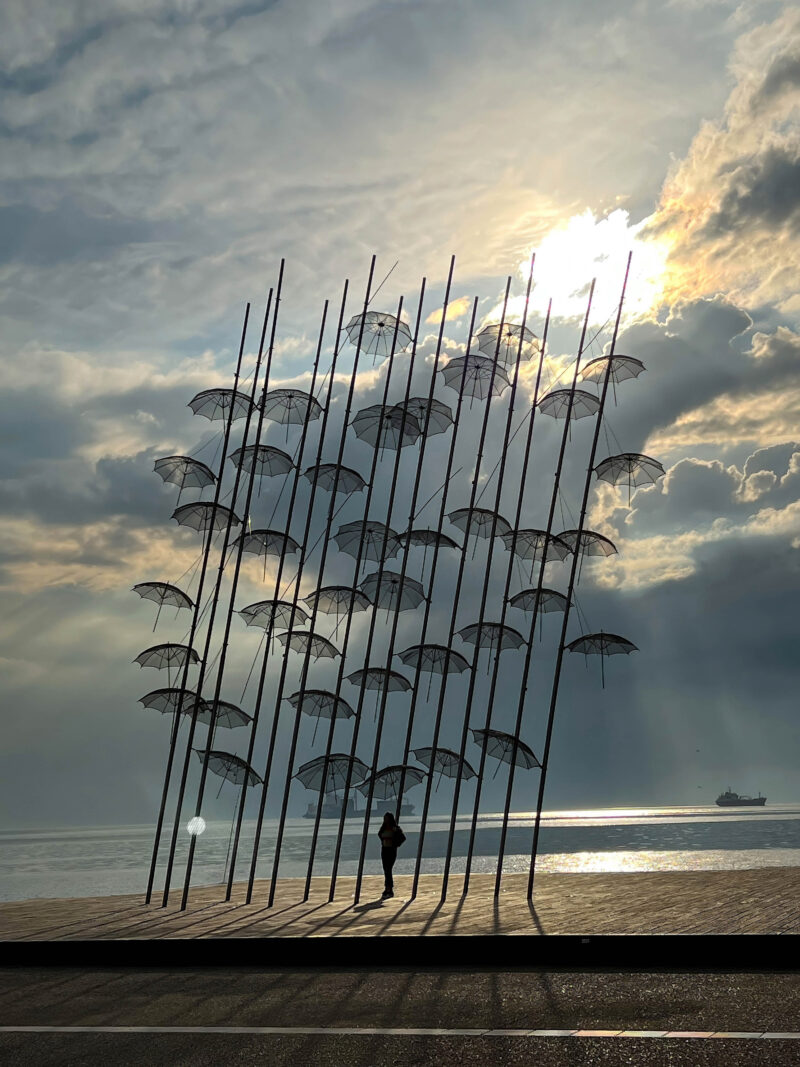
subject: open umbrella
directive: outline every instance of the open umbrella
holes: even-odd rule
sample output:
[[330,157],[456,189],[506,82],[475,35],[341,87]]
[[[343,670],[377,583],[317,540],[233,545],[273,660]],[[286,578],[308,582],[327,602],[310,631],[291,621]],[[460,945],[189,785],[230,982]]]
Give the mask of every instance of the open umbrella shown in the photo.
[[299,389],[289,388],[270,390],[264,397],[261,405],[265,417],[286,427],[286,437],[288,441],[289,425],[302,425],[309,421],[317,420],[322,413],[322,407],[316,399],[309,393]]
[[253,626],[268,629],[270,625],[288,628],[306,623],[309,618],[308,614],[301,608],[289,601],[277,599],[270,599],[248,605],[238,612],[248,626]]
[[310,466],[303,472],[303,476],[323,489],[331,492],[335,490],[337,494],[347,494],[363,491],[367,484],[358,472],[348,467],[331,463],[323,463],[318,465]]
[[319,756],[302,765],[294,776],[308,789],[314,789],[325,794],[333,793],[334,797],[346,785],[349,771],[351,782],[361,780],[368,772],[368,767],[359,759],[343,753],[332,753],[327,756]]
[[426,643],[412,646],[397,654],[403,663],[414,668],[419,672],[425,672],[430,675],[425,699],[429,699],[433,674],[460,673],[470,669],[470,665],[466,659],[457,652],[443,645],[432,643]]
[[510,384],[507,374],[503,369],[495,364],[494,360],[481,356],[470,354],[466,356],[452,358],[441,371],[445,385],[474,398],[485,399],[489,394],[500,395]]
[[155,460],[154,471],[160,475],[164,482],[179,485],[178,501],[184,488],[203,488],[216,482],[216,478],[210,468],[198,460],[185,456],[170,456]]
[[284,450],[268,445],[258,444],[237,448],[229,457],[235,466],[248,473],[252,473],[255,467],[255,475],[262,477],[266,476],[271,477],[284,475],[290,472],[294,466],[292,459]]
[[[486,754],[501,761],[528,769],[541,766],[530,747],[508,733],[491,729],[471,729],[475,743],[485,748]],[[493,778],[495,777],[500,766],[499,762]]]
[[395,449],[412,444],[421,436],[421,428],[417,420],[409,411],[405,411],[399,406],[384,406],[376,403],[360,411],[352,418],[351,425],[357,437],[374,447],[382,449],[388,448]]
[[599,384],[604,378],[610,365],[608,372],[616,403],[616,384],[622,381],[638,377],[646,368],[641,361],[633,357],[621,354],[615,354],[611,356],[602,356],[592,360],[583,368],[581,375],[583,380]]
[[190,609],[194,607],[194,603],[192,599],[176,586],[169,583],[156,581],[139,583],[131,589],[144,599],[151,600],[159,605],[153,629],[155,631],[162,607],[165,605],[174,607],[179,610],[183,608]]
[[411,547],[424,547],[421,573],[424,580],[428,550],[431,546],[436,546],[437,550],[443,547],[461,550],[461,546],[451,538],[437,530],[419,528],[406,531],[398,535],[404,545]]
[[567,597],[555,590],[542,587],[540,597],[538,590],[533,588],[523,590],[511,597],[508,602],[511,606],[523,611],[530,612],[537,611],[537,603],[539,620],[540,638],[542,633],[542,615],[546,613],[561,612],[566,611]]
[[334,538],[340,550],[357,559],[360,551],[362,560],[371,560],[379,562],[397,555],[401,547],[401,540],[394,531],[380,522],[367,520],[357,520],[339,527]]
[[477,651],[481,649],[500,650],[509,648],[516,649],[526,644],[525,640],[521,634],[512,627],[504,624],[484,621],[484,622],[469,625],[458,631],[458,635],[462,640],[475,646]]
[[415,759],[424,764],[431,771],[439,775],[435,787],[437,791],[443,775],[453,779],[459,776],[459,764],[461,767],[461,775],[464,781],[476,776],[476,772],[466,760],[461,760],[458,753],[446,748],[440,748],[423,747],[412,750]]
[[451,408],[439,400],[419,397],[412,397],[406,402],[402,402],[394,405],[395,409],[402,411],[403,408],[416,419],[421,431],[431,436],[447,431],[454,421]]
[[188,404],[195,414],[202,416],[212,421],[227,420],[229,413],[233,407],[232,419],[245,418],[252,409],[252,402],[248,396],[228,388],[213,388],[199,392]]
[[602,685],[604,689],[604,659],[608,656],[620,654],[629,654],[639,649],[632,642],[618,635],[607,633],[602,632],[583,635],[564,646],[569,652],[579,652],[585,655],[594,654],[599,654],[601,658],[601,674]]
[[402,780],[404,793],[420,783],[426,775],[417,768],[409,765],[392,765],[383,768],[356,786],[359,791],[367,798],[371,791],[373,799],[383,800],[399,798],[400,785]]
[[355,716],[355,712],[347,701],[332,692],[321,689],[305,689],[292,694],[286,698],[291,705],[303,713],[316,718],[312,743],[314,743],[320,719],[350,718]]
[[[154,690],[138,700],[145,708],[157,710],[163,714],[173,714],[180,708],[182,714],[191,714],[198,700],[196,693],[190,690],[176,687],[167,687]],[[200,704],[205,704],[201,699]]]
[[497,512],[487,509],[473,507],[458,509],[448,514],[448,520],[468,537],[472,534],[475,538],[472,556],[474,558],[478,538],[489,539],[493,535],[501,538],[511,532],[512,528],[509,522]]
[[344,328],[351,343],[357,345],[361,335],[361,351],[374,356],[373,366],[379,357],[383,359],[391,354],[393,344],[395,353],[402,352],[411,342],[412,338],[407,326],[394,315],[386,312],[369,311],[353,316]]
[[374,718],[377,719],[377,712],[380,702],[380,696],[384,689],[388,692],[397,691],[409,691],[412,687],[410,682],[402,675],[387,668],[375,667],[369,667],[354,672],[346,676],[346,680],[355,686],[365,689],[375,690],[377,692]]
[[193,649],[185,645],[177,643],[163,643],[149,648],[140,653],[134,660],[142,667],[151,667],[157,669],[167,669],[169,681],[173,667],[183,667],[187,661],[191,664],[199,663],[199,658]]
[[[218,797],[225,780],[237,785],[253,786],[262,782],[261,777],[241,758],[233,754],[217,750],[211,750],[208,754],[208,769],[223,779],[217,795]],[[206,754],[205,750],[195,749],[194,750],[201,762],[205,759]]]
[[633,453],[624,453],[618,455],[610,456],[600,462],[594,469],[598,479],[606,481],[613,485],[628,484],[628,506],[630,507],[632,489],[655,483],[666,473],[660,462],[643,454]]
[[363,592],[358,589],[347,586],[339,586],[331,585],[316,590],[306,596],[303,601],[313,610],[316,606],[317,611],[338,616],[346,614],[351,610],[358,611],[366,610],[370,605],[370,600]]
[[[581,531],[579,552],[585,556],[609,556],[618,552],[616,547],[610,539],[594,531],[585,530]],[[567,530],[557,534],[558,538],[569,546],[570,551],[575,551],[578,540],[578,530]]]
[[298,543],[288,535],[280,531],[264,529],[257,529],[242,533],[233,544],[238,547],[239,541],[243,542],[243,552],[254,554],[265,558],[269,556],[282,556],[287,553],[296,553],[300,547]]
[[360,584],[360,589],[375,607],[388,611],[405,611],[415,609],[426,600],[424,588],[418,581],[385,568],[382,573],[378,572],[367,575]]
[[477,333],[479,351],[493,360],[496,356],[497,360],[507,365],[515,364],[519,355],[520,361],[528,361],[540,352],[540,342],[536,335],[529,329],[520,325],[508,323],[494,323],[486,326]]
[[315,659],[324,658],[334,658],[341,655],[339,650],[327,639],[317,634],[306,631],[293,630],[280,633],[276,635],[281,644],[293,650],[305,653],[310,648],[311,653]]
[[171,517],[180,525],[186,526],[199,532],[216,531],[226,528],[230,523],[231,527],[241,525],[241,520],[228,508],[218,503],[203,501],[196,501],[179,506],[175,509]]
[[[577,420],[594,414],[599,410],[600,402],[596,396],[583,390],[559,389],[546,394],[538,403],[540,411],[555,418],[566,418],[568,414],[571,420]],[[572,397],[572,403],[570,408],[570,397]]]

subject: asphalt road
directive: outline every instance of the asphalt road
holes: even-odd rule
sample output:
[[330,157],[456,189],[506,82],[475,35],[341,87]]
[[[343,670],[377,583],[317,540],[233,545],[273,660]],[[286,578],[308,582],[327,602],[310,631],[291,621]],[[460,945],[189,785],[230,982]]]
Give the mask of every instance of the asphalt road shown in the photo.
[[[284,1027],[473,1030],[589,1029],[594,1030],[780,1032],[800,1032],[800,974],[562,972],[557,970],[376,969],[275,970],[265,969],[46,969],[0,968],[0,1026]],[[112,1064],[292,1064],[311,1065],[500,1064],[575,1065],[626,1064],[724,1065],[800,1064],[800,1040],[703,1038],[567,1037],[442,1033],[435,1035],[384,1034],[108,1033],[0,1033],[0,1063],[47,1065]]]

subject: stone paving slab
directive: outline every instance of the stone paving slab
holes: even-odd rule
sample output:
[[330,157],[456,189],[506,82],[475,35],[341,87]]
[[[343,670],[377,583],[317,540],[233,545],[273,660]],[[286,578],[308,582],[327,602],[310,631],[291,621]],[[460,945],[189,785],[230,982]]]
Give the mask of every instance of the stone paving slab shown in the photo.
[[301,938],[519,935],[790,934],[800,933],[800,868],[769,868],[743,871],[538,874],[533,903],[526,901],[527,874],[504,876],[500,898],[494,899],[494,875],[472,875],[468,896],[463,897],[460,877],[451,879],[446,900],[442,901],[440,876],[423,876],[416,899],[410,900],[411,876],[398,876],[393,900],[381,901],[382,877],[365,877],[359,904],[353,905],[354,879],[339,878],[335,901],[328,903],[329,880],[315,877],[309,901],[302,902],[304,879],[281,879],[272,908],[266,907],[267,883],[257,881],[251,905],[244,904],[245,885],[235,885],[232,902],[224,902],[223,886],[193,888],[187,910],[180,911],[180,888],[172,893],[167,908],[160,907],[160,896],[146,907],[142,895],[10,902],[0,903],[0,940],[16,942],[291,937]]

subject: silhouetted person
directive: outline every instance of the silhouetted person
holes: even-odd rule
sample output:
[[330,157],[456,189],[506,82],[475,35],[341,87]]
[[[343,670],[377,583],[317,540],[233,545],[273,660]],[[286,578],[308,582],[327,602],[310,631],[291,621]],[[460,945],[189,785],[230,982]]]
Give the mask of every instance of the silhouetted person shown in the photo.
[[381,858],[385,879],[385,887],[381,898],[393,897],[393,881],[392,870],[397,857],[397,849],[405,842],[406,838],[391,812],[386,812],[381,826],[378,832],[381,842]]

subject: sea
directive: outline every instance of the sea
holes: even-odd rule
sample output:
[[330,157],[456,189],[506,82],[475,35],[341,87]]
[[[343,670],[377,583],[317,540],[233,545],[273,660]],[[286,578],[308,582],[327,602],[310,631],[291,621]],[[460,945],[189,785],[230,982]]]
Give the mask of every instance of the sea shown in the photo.
[[[765,808],[671,807],[628,807],[544,812],[541,825],[537,870],[551,873],[725,870],[800,865],[800,804],[770,804]],[[155,839],[153,825],[121,825],[71,828],[0,830],[0,901],[42,898],[69,898],[144,893]],[[197,838],[191,884],[212,885],[225,882],[230,856],[231,822],[211,821]],[[287,819],[277,877],[306,876],[314,820]],[[518,811],[509,820],[503,872],[528,872],[535,814]],[[481,814],[475,835],[472,871],[495,873],[503,814]],[[442,872],[450,833],[450,816],[430,815],[426,828],[421,873]],[[344,876],[356,873],[363,840],[363,820],[346,820],[337,872]],[[313,875],[330,875],[337,842],[338,820],[323,820],[315,855]],[[419,819],[412,816],[401,820],[407,839],[399,854],[395,874],[412,873],[418,844]],[[277,824],[264,821],[258,855],[256,877],[272,876]],[[470,832],[470,817],[461,816],[454,827],[451,873],[464,872]],[[244,821],[234,880],[247,880],[256,823]],[[381,873],[376,818],[366,837],[365,874]],[[183,826],[178,836],[172,885],[182,884],[190,835]],[[169,836],[163,834],[155,886],[162,886]]]

